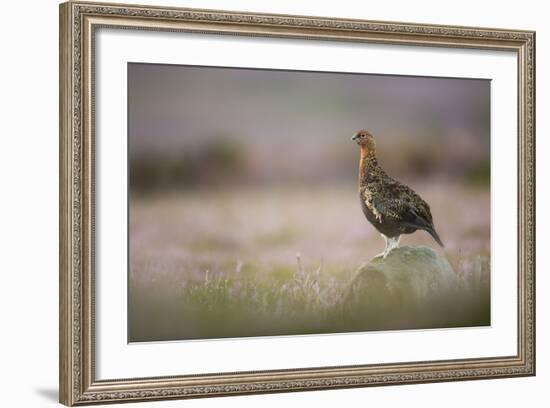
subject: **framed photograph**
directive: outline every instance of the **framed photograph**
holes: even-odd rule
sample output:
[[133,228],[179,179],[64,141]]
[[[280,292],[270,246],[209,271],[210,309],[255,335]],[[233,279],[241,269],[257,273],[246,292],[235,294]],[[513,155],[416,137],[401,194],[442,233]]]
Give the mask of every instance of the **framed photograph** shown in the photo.
[[524,376],[535,375],[535,32],[525,31],[125,5],[68,2],[60,5],[60,402],[73,405]]

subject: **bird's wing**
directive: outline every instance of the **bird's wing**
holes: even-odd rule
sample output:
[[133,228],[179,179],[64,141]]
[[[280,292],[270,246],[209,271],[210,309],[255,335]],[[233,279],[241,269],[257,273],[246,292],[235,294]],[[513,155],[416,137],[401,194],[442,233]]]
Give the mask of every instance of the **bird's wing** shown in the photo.
[[363,198],[367,207],[376,215],[378,219],[389,218],[401,223],[405,223],[422,228],[430,227],[432,224],[432,218],[429,205],[423,200],[410,188],[394,180],[388,181],[381,183],[377,183],[369,186],[363,193]]

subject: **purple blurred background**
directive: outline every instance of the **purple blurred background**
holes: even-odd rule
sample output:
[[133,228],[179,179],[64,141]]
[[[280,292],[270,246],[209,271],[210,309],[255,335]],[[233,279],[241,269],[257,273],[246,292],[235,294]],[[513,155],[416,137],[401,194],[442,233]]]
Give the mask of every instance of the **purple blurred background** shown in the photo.
[[129,98],[129,137],[132,189],[146,191],[167,187],[181,189],[219,183],[263,183],[267,181],[287,183],[328,183],[348,181],[356,176],[356,149],[349,139],[352,134],[362,128],[370,130],[377,140],[380,161],[389,173],[398,177],[457,177],[470,182],[487,184],[489,180],[490,126],[490,80],[438,78],[224,68],[147,64],[128,64]]

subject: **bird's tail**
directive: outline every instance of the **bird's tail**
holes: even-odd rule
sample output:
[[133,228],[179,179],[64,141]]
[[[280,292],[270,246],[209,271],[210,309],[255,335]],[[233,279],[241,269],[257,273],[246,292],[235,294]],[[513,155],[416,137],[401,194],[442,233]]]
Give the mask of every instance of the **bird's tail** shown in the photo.
[[403,225],[412,227],[416,229],[426,230],[443,249],[444,245],[439,236],[435,230],[435,229],[431,223],[430,224],[424,220],[418,217],[416,219],[416,223],[403,223]]
[[434,228],[427,228],[426,230],[443,249],[444,245]]

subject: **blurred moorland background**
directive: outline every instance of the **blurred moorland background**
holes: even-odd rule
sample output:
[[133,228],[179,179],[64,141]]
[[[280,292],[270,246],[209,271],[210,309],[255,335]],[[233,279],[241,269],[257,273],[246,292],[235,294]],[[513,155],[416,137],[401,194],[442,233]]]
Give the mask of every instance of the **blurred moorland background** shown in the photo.
[[[415,77],[200,67],[132,63],[128,65],[129,135],[129,341],[143,341],[337,332],[388,329],[444,327],[489,324],[490,226],[490,84],[489,80]],[[341,310],[340,300],[360,267],[383,250],[384,241],[362,215],[357,194],[358,148],[349,138],[359,129],[369,129],[376,137],[379,162],[390,175],[408,184],[430,204],[436,227],[446,246],[441,250],[426,232],[402,236],[401,245],[428,245],[444,255],[469,290],[468,303],[480,303],[479,314],[445,320],[411,315],[409,321],[385,319],[374,324],[365,310]]]

